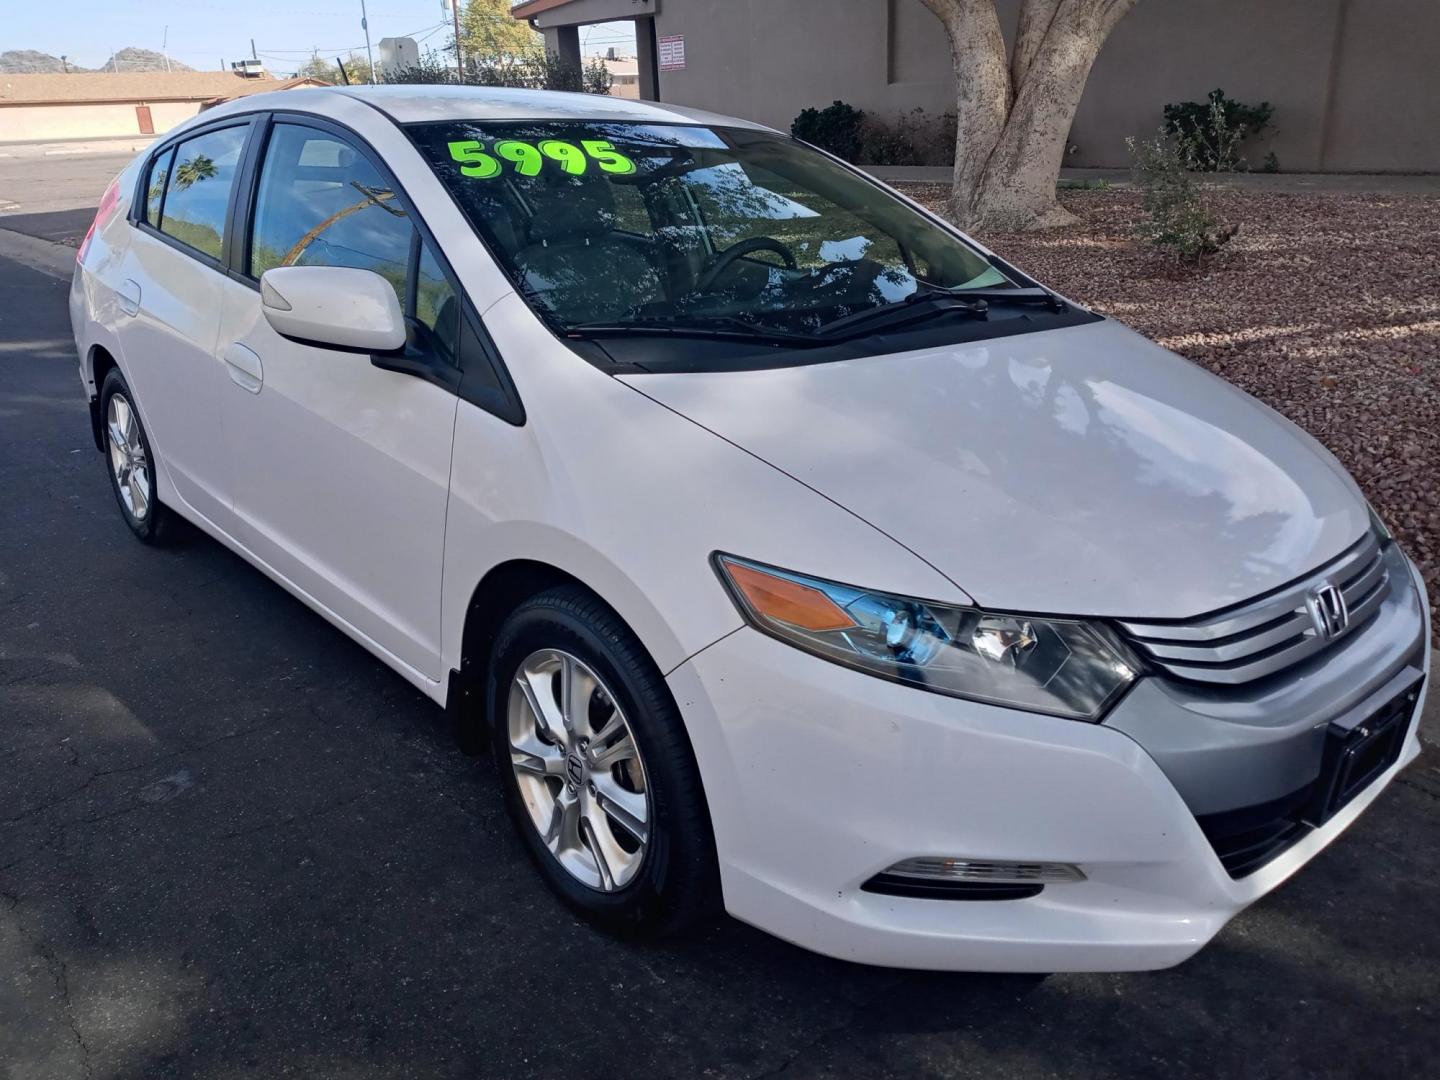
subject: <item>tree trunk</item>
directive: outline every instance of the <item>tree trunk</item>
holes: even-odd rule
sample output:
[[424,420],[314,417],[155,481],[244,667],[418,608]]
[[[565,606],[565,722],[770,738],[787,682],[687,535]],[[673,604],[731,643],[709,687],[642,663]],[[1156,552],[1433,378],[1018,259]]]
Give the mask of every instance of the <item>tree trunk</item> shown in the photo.
[[950,210],[954,220],[964,228],[1035,229],[1064,224],[1074,219],[1056,201],[1056,186],[1070,128],[1093,63],[1115,24],[1133,7],[1136,0],[1022,0],[1013,52],[1008,57],[993,0],[921,0],[944,24],[950,43],[957,89],[956,157]]

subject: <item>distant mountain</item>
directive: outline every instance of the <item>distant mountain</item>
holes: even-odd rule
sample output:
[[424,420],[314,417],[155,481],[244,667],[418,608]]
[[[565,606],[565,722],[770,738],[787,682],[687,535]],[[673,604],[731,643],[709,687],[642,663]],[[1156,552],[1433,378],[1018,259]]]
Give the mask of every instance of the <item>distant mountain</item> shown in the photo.
[[[60,73],[67,70],[67,65],[61,58],[37,50],[21,49],[0,52],[0,74]],[[68,63],[68,70],[72,72],[82,72],[88,70],[73,63]]]
[[163,54],[155,51],[136,47],[126,47],[118,51],[103,64],[99,70],[105,71],[132,72],[161,71],[191,71],[195,69],[171,58],[168,65]]

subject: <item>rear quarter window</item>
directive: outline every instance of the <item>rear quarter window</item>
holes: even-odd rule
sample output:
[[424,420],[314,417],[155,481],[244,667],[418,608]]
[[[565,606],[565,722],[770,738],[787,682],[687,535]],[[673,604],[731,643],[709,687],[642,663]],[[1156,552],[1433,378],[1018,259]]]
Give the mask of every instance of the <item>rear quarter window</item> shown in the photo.
[[150,164],[146,184],[143,220],[149,224],[158,227],[160,219],[161,209],[166,183],[174,158],[174,148],[170,148],[155,158]]

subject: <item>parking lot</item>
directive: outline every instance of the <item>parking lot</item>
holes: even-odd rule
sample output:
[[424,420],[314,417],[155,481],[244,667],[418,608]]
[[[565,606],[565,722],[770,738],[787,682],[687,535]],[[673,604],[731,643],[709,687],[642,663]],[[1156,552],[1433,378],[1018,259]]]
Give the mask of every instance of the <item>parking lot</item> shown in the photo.
[[[903,1077],[1330,1076],[1434,1074],[1440,1055],[1440,768],[1433,744],[1351,831],[1293,880],[1236,920],[1195,960],[1165,973],[1024,978],[886,972],[816,957],[727,919],[685,942],[639,947],[598,936],[551,900],[510,831],[489,764],[457,753],[442,713],[377,661],[214,541],[189,531],[175,548],[151,551],[134,541],[115,510],[102,459],[91,443],[67,322],[63,251],[42,271],[44,243],[73,244],[114,165],[110,157],[1,160],[0,279],[0,1077],[239,1076]],[[1440,709],[1432,696],[1426,745],[1440,738]]]

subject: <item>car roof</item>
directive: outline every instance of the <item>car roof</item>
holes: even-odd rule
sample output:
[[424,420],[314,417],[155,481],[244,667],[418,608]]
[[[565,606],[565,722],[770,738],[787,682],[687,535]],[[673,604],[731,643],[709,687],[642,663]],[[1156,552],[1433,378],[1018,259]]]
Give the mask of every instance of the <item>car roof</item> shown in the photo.
[[432,121],[461,120],[592,120],[632,123],[680,123],[773,130],[753,122],[684,106],[590,94],[538,90],[426,84],[346,86],[303,91],[285,91],[285,98],[298,103],[300,94],[312,99],[317,95],[343,95],[370,104],[401,124]]

